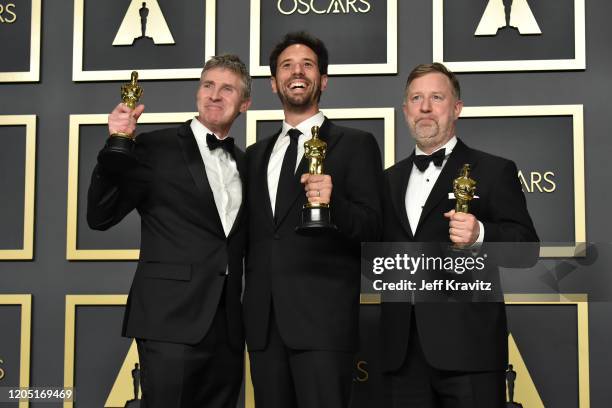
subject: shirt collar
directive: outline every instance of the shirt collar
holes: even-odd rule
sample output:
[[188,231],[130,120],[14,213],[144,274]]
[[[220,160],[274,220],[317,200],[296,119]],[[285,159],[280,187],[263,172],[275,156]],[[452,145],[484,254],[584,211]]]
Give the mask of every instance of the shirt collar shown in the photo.
[[[453,150],[457,143],[457,139],[454,135],[446,144],[440,147],[430,154],[436,153],[435,152],[442,149],[446,149],[445,153],[445,157],[449,156]],[[415,155],[427,155],[417,146],[415,146]]]
[[[206,141],[206,135],[210,133],[214,135],[217,139],[222,140],[216,134],[209,129],[196,118],[195,118],[191,120],[190,126],[192,130],[192,131],[196,137]],[[229,135],[225,137],[229,137]]]
[[288,131],[293,128],[297,129],[305,135],[307,139],[311,139],[311,129],[313,126],[317,126],[321,127],[325,119],[324,115],[320,110],[319,112],[295,126],[290,126],[287,122],[283,121],[281,136],[286,136]]

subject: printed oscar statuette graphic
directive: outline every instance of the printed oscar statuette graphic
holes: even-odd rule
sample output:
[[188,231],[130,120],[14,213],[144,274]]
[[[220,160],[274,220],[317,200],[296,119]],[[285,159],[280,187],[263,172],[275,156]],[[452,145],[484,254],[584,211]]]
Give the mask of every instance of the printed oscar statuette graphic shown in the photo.
[[[303,207],[301,213],[301,224],[296,228],[296,232],[303,235],[317,234],[326,230],[337,230],[337,227],[332,223],[331,219],[330,204],[326,203],[313,203],[307,202]],[[323,161],[325,157],[328,144],[319,138],[319,126],[313,126],[311,130],[312,134],[312,138],[304,143],[304,157],[308,160],[309,174],[324,174]]]
[[[104,149],[100,152],[99,161],[106,170],[118,172],[129,168],[135,165],[137,161],[134,151],[135,144],[134,135],[130,135],[120,132],[111,135],[107,141]],[[126,104],[132,111],[136,106],[143,93],[143,89],[137,83],[138,77],[138,73],[134,70],[131,74],[131,82],[124,84],[121,88],[121,94],[122,102]]]

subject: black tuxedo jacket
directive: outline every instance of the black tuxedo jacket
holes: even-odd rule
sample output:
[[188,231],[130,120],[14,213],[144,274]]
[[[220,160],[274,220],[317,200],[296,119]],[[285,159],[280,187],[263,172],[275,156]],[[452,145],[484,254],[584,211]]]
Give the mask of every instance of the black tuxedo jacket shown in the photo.
[[324,163],[324,173],[332,176],[331,216],[339,231],[314,237],[299,236],[294,230],[299,223],[302,206],[306,203],[305,190],[300,181],[300,175],[307,172],[307,162],[303,157],[295,174],[294,190],[290,193],[293,200],[288,207],[279,209],[276,224],[273,218],[267,183],[267,168],[272,149],[280,132],[247,148],[247,202],[249,214],[249,235],[245,274],[246,284],[243,302],[247,343],[250,352],[266,347],[268,324],[272,302],[279,331],[287,346],[295,349],[352,351],[357,348],[360,283],[360,242],[379,239],[382,221],[381,206],[382,165],[379,147],[371,134],[354,129],[337,126],[326,118],[320,130],[321,139],[327,142],[327,153]]
[[[99,164],[94,170],[88,195],[88,222],[91,228],[105,230],[116,224],[135,207],[141,216],[141,237],[140,258],[130,291],[124,319],[123,336],[195,345],[205,336],[210,326],[220,301],[225,302],[231,345],[241,350],[244,343],[240,299],[242,283],[243,259],[246,235],[244,211],[241,207],[229,236],[225,236],[195,137],[188,122],[179,127],[142,134],[137,137],[136,150],[140,165],[119,177],[110,176]],[[244,174],[244,154],[235,147],[235,156],[239,173]]]
[[[405,196],[413,164],[413,155],[396,164],[385,172],[384,185],[384,215],[383,240],[393,242],[449,242],[449,221],[442,215],[455,207],[455,200],[447,197],[452,190],[453,180],[458,177],[460,168],[466,163],[471,165],[470,177],[477,181],[477,197],[470,202],[470,211],[484,226],[484,242],[538,242],[538,237],[526,207],[526,203],[517,174],[517,169],[514,162],[469,148],[459,139],[426,201],[414,236],[411,230],[407,216],[405,204]],[[507,369],[507,330],[504,303],[417,303],[399,303],[383,303],[381,310],[383,340],[384,370],[391,371],[398,369],[404,362],[410,330],[411,313],[414,313],[421,344],[426,358],[431,365],[439,369],[465,371],[481,371]]]

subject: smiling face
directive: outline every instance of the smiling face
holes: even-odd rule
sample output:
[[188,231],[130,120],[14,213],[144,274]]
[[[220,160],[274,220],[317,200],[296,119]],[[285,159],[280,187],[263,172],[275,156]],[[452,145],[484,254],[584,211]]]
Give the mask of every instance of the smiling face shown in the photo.
[[406,121],[412,135],[415,139],[417,146],[426,153],[429,154],[449,141],[455,135],[455,123],[461,111],[463,104],[454,94],[452,85],[448,77],[441,73],[428,73],[413,80],[406,91],[403,109]]
[[198,90],[196,96],[196,102],[198,111],[198,115],[197,119],[205,126],[221,138],[226,136],[233,122],[238,115],[247,110],[251,102],[250,98],[243,99],[243,85],[240,76],[229,69],[221,68],[214,68],[203,72]]
[[271,84],[273,92],[278,94],[285,110],[302,112],[312,110],[318,111],[318,102],[322,91],[326,89],[327,83],[327,75],[321,75],[317,64],[318,62],[317,56],[313,50],[307,46],[302,44],[294,44],[284,49],[279,56],[277,60],[277,69],[275,75],[271,77]]

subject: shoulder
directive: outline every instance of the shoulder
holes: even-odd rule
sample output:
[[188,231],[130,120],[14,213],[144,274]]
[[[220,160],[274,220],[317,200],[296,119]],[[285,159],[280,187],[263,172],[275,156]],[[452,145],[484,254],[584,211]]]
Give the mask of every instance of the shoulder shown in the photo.
[[178,135],[180,131],[185,131],[184,125],[181,126],[177,127],[160,129],[149,132],[142,133],[137,135],[136,139],[136,143],[142,146],[150,147],[160,145],[164,145],[170,143],[174,143],[174,139],[172,136]]
[[410,156],[409,156],[391,166],[384,171],[384,175],[385,179],[391,178],[398,174],[402,173],[406,171],[411,171],[412,168]]
[[354,128],[338,125],[331,121],[329,121],[330,126],[329,128],[331,133],[336,134],[342,135],[346,135],[350,136],[354,140],[366,140],[370,139],[374,140],[374,136],[369,132]]
[[274,134],[257,141],[246,148],[246,156],[249,157],[256,155],[263,152],[269,144],[273,142],[273,138],[278,134],[278,132]]
[[499,171],[510,168],[516,168],[515,164],[512,160],[476,149],[468,148],[470,156],[473,160],[480,167],[486,169],[487,172],[498,170]]

